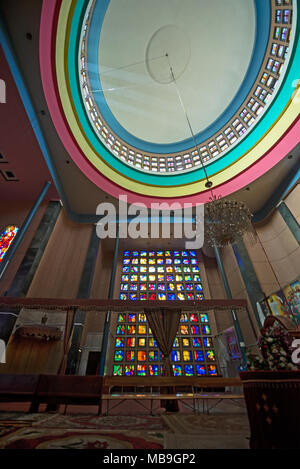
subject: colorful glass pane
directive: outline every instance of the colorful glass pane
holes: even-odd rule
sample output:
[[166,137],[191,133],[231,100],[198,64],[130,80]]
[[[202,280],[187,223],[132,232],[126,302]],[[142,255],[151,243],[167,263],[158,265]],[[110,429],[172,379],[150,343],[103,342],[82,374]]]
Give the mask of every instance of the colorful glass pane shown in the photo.
[[153,294],[149,295],[149,300],[154,301],[156,300],[156,294],[155,293],[151,293]]
[[137,300],[137,294],[135,293],[130,293],[129,298],[131,300]]
[[141,322],[147,322],[146,315],[145,313],[139,313],[138,317],[138,321]]
[[146,352],[144,351],[138,351],[138,353],[137,358],[139,362],[142,361],[146,361]]
[[157,343],[155,339],[152,337],[150,338],[149,339],[149,347],[157,347]]
[[172,351],[172,361],[175,362],[180,361],[180,352],[178,351]]
[[159,374],[159,369],[158,365],[149,365],[149,375],[152,376],[158,376]]
[[135,338],[127,338],[127,339],[126,343],[127,347],[135,347]]
[[202,325],[203,330],[203,334],[207,335],[211,334],[211,331],[209,326],[208,325],[204,325],[203,327]]
[[190,350],[183,350],[183,360],[186,361],[192,361],[192,354]]
[[182,293],[178,293],[177,295],[177,299],[183,301],[185,300],[185,295]]
[[206,370],[204,365],[196,365],[196,373],[199,377],[200,376],[206,375]]
[[198,335],[200,334],[200,330],[199,326],[193,325],[191,327],[191,331],[192,335]]
[[175,299],[176,298],[174,293],[168,293],[168,300],[170,301],[174,301]]
[[147,300],[147,294],[143,293],[141,293],[140,296],[140,300]]
[[180,325],[180,333],[183,335],[188,335],[189,331],[188,326],[186,325]]
[[188,322],[188,315],[186,313],[182,313],[181,315],[180,322]]
[[124,347],[124,338],[117,337],[116,340],[116,344],[114,345],[118,348],[120,347]]
[[190,342],[188,338],[184,338],[183,337],[182,342],[183,347],[188,347],[190,346]]
[[122,365],[114,365],[113,370],[113,375],[116,376],[122,376],[123,372],[123,368]]
[[216,376],[218,375],[216,366],[214,365],[208,365],[208,374],[211,376]]
[[127,325],[127,333],[131,335],[136,333],[136,327],[133,325]]
[[173,343],[173,347],[176,348],[180,347],[179,346],[179,341],[177,337],[176,337]]
[[162,301],[166,300],[166,294],[164,293],[158,293],[158,300],[164,300]]
[[158,359],[158,352],[155,350],[151,350],[153,351],[149,351],[149,360],[152,361],[157,361]]
[[193,365],[185,365],[184,367],[184,371],[186,376],[193,376],[194,374]]
[[204,300],[204,295],[200,293],[197,293],[196,295],[196,299],[199,300]]
[[173,368],[174,376],[182,376],[182,367],[179,365],[173,365]]
[[129,313],[128,316],[128,322],[136,322],[136,314],[132,313]]
[[208,323],[208,315],[204,313],[201,313],[200,316],[200,321],[204,323]]
[[125,365],[125,373],[124,371],[125,376],[134,376],[135,366],[133,365]]
[[138,334],[146,334],[147,330],[147,326],[145,325],[139,325],[138,328]]
[[123,350],[116,350],[115,352],[114,361],[122,361],[124,357],[124,353]]
[[126,354],[126,361],[134,361],[135,359],[135,352],[133,351],[127,351]]
[[194,323],[198,321],[198,318],[197,313],[191,313],[190,316],[190,322],[193,322]]
[[146,345],[146,339],[144,338],[139,338],[138,341],[138,346],[141,347],[145,347]]
[[204,346],[207,347],[212,347],[212,340],[211,338],[207,338],[205,337],[203,341],[204,341]]
[[202,351],[200,350],[196,350],[195,349],[194,354],[195,361],[198,361],[203,362],[204,360],[204,355]]
[[206,356],[207,360],[211,360],[214,361],[215,359],[215,355],[213,350],[207,350],[206,352]]
[[124,314],[120,313],[119,315],[118,313],[118,322],[121,323],[125,322],[126,320],[126,314]]
[[117,329],[116,332],[118,336],[120,334],[123,335],[125,334],[125,325],[117,325]]
[[146,376],[146,365],[142,365],[138,364],[137,367],[137,375],[140,376]]
[[201,341],[201,339],[197,337],[193,338],[193,347],[200,347],[202,346]]

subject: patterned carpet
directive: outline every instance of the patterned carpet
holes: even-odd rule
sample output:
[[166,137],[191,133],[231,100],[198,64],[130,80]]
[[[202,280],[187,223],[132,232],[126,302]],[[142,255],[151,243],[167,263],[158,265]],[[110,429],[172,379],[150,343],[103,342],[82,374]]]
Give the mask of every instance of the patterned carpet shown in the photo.
[[148,416],[139,417],[127,416],[110,416],[106,417],[91,415],[34,414],[0,413],[0,449],[163,449],[165,428],[161,418]]
[[31,414],[20,412],[0,412],[0,449],[145,449],[245,449],[249,448],[250,431],[246,412],[238,407],[227,405],[211,414],[166,413],[159,416],[141,415],[133,415],[125,416],[121,415],[103,416],[80,414],[43,413]]
[[169,430],[166,434],[165,441],[165,449],[249,449],[250,430],[247,415],[244,413],[229,413],[227,414],[217,414],[213,415],[199,414],[201,415],[186,414],[162,415],[162,418]]

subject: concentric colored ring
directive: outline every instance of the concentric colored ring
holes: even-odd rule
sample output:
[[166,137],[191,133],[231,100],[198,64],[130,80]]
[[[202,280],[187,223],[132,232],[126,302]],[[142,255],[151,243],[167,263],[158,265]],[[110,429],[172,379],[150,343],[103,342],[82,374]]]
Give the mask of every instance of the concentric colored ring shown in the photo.
[[[203,179],[203,171],[198,169],[191,173],[179,175],[166,175],[144,174],[123,164],[105,149],[93,131],[84,110],[76,77],[78,70],[74,34],[78,38],[79,25],[83,18],[82,2],[44,2],[42,12],[40,46],[41,54],[41,71],[45,94],[51,115],[59,135],[70,155],[86,175],[97,185],[112,195],[117,196],[121,193],[128,195],[128,200],[134,202],[140,201],[149,205],[152,200],[158,201],[162,198],[182,199],[183,202],[199,203],[208,200]],[[294,60],[290,62],[290,67],[275,100],[252,132],[235,148],[223,158],[221,158],[207,166],[207,171],[214,185],[223,196],[235,191],[254,180],[272,167],[294,147],[297,142],[297,130],[299,126],[297,119],[299,112],[299,92],[297,93],[298,99],[291,99],[293,91],[293,83],[298,73],[295,65],[300,54],[300,45],[294,45]],[[52,60],[55,54],[56,61]]]

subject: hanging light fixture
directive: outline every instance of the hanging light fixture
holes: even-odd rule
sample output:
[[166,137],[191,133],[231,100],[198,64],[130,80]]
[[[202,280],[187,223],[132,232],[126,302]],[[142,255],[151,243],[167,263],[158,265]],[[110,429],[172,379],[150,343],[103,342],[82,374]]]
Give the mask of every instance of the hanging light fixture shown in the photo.
[[[211,195],[205,205],[204,212],[205,234],[205,240],[210,247],[222,247],[235,242],[242,238],[244,235],[248,235],[249,241],[253,245],[256,241],[256,233],[251,223],[252,213],[244,202],[240,202],[235,200],[227,199],[215,195],[212,188],[213,182],[209,180],[192,128],[191,124],[184,106],[170,62],[169,63],[171,74],[177,93],[180,102],[188,124],[192,137],[195,148],[196,147],[205,176],[206,180],[205,187],[210,189]],[[168,54],[166,56],[169,62]],[[195,221],[201,222],[199,219]]]
[[235,200],[224,199],[220,197],[213,196],[209,200],[209,202],[205,204],[205,237],[208,245],[212,247],[222,247],[235,242],[242,238],[245,234],[248,235],[249,240],[253,245],[256,241],[256,234],[251,222],[252,214],[244,202],[240,202]]

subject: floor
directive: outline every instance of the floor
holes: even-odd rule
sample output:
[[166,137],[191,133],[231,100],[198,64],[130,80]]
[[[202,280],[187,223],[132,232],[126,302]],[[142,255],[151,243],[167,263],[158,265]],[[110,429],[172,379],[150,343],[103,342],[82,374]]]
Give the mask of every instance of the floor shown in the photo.
[[108,415],[97,416],[97,407],[90,407],[68,406],[66,415],[64,406],[60,406],[59,412],[45,412],[45,407],[41,406],[38,414],[27,414],[28,406],[23,404],[0,404],[0,449],[119,449],[248,449],[250,433],[247,415],[244,404],[228,401],[223,401],[211,409],[209,414],[205,413],[194,413],[186,403],[180,403],[180,411],[176,413],[168,413],[157,405],[152,416],[149,411],[133,402],[124,402],[110,411]]

